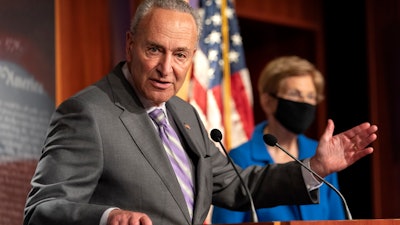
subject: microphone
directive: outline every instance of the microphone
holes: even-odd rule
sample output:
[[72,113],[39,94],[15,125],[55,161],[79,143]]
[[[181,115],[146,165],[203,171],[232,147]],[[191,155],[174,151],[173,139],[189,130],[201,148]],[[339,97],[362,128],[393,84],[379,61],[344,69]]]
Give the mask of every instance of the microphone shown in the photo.
[[344,205],[347,217],[348,220],[352,220],[352,216],[349,209],[346,201],[342,194],[331,184],[323,178],[310,168],[306,166],[303,162],[299,160],[291,154],[288,151],[278,144],[277,138],[271,134],[265,134],[263,137],[264,142],[268,145],[271,146],[275,146],[279,148],[303,167],[306,169],[321,181],[324,183],[337,193],[341,199]]
[[225,153],[230,164],[231,164],[240,180],[241,184],[244,188],[249,199],[251,207],[251,214],[252,222],[258,223],[258,217],[255,208],[254,204],[253,199],[247,186],[243,180],[243,179],[235,166],[231,158],[228,154],[224,146],[221,141],[222,139],[222,133],[217,129],[213,129],[212,131],[211,129],[210,135],[213,141],[218,142]]

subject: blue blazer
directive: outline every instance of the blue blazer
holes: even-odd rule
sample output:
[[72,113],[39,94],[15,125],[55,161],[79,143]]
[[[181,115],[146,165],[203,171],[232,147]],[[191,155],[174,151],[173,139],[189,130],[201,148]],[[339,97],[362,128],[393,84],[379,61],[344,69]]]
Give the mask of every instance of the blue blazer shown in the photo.
[[[338,195],[326,185],[322,185],[320,189],[320,204],[302,205],[285,205],[269,208],[258,209],[257,214],[260,222],[277,221],[308,220],[340,220],[345,219],[343,203]],[[245,168],[251,165],[263,165],[275,163],[266,149],[266,145],[263,141],[263,130],[269,124],[265,121],[257,125],[250,140],[237,148],[231,150],[229,154],[234,162],[240,166]],[[251,222],[251,214],[247,212],[232,211],[227,209],[215,206],[213,210],[212,223],[232,223]],[[299,153],[299,159],[304,159],[314,155],[318,144],[318,142],[303,135],[298,135]],[[338,178],[336,173],[334,173],[324,178],[338,189]]]

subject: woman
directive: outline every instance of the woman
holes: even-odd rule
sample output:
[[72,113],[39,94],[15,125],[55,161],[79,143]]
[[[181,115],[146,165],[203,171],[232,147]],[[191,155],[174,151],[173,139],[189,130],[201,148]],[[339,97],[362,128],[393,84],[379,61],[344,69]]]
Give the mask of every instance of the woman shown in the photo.
[[[277,137],[279,144],[300,160],[314,155],[317,145],[317,141],[309,138],[303,134],[313,121],[317,104],[323,100],[324,79],[321,73],[308,61],[296,56],[283,56],[275,59],[266,65],[258,81],[258,88],[261,106],[265,114],[266,120],[257,125],[250,140],[237,148],[231,150],[229,154],[235,163],[244,168],[253,165],[263,165],[275,163],[283,163],[294,160],[278,148],[265,145],[263,135],[269,133]],[[270,208],[258,209],[257,214],[260,221],[322,220],[338,220],[345,219],[344,209],[340,197],[325,184],[320,189],[320,203],[313,205],[286,205]],[[251,222],[251,214],[247,212],[240,212],[214,207],[212,218],[212,223],[232,223]],[[337,174],[335,173],[324,178],[338,189],[338,183]]]

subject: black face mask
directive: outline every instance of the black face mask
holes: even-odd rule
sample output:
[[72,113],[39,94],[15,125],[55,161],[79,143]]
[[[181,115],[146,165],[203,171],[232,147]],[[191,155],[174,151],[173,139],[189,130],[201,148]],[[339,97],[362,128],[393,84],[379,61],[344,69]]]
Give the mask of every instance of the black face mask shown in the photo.
[[302,133],[310,126],[313,121],[315,116],[316,106],[307,103],[299,102],[292,101],[277,97],[278,101],[278,105],[275,114],[276,119],[288,130],[296,134]]

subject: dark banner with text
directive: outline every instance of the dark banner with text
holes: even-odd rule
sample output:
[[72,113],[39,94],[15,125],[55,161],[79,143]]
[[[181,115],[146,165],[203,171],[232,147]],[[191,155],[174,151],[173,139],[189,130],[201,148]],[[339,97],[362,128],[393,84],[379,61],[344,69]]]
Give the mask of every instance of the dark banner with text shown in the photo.
[[55,60],[54,11],[54,1],[48,0],[33,1],[25,0],[0,0],[0,224],[15,225],[21,225],[26,196],[30,188],[30,180],[40,154],[46,131],[51,114],[54,109],[55,89]]

